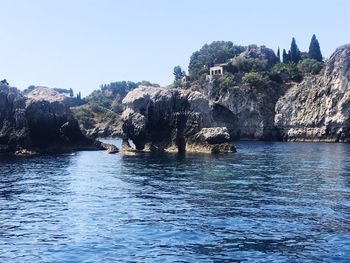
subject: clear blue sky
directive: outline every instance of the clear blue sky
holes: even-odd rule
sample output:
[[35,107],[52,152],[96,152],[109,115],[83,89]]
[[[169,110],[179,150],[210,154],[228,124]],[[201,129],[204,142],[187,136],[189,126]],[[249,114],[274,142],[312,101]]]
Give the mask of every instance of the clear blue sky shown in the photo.
[[147,80],[164,85],[168,84],[173,80],[172,72],[174,65],[180,65],[187,70],[190,55],[204,44],[217,40],[229,40],[242,45],[252,44],[265,45],[276,50],[278,46],[289,49],[291,39],[294,35],[301,50],[307,50],[312,34],[317,34],[323,54],[327,58],[338,46],[350,42],[350,22],[349,18],[350,0],[295,0],[291,1],[265,0],[236,1],[230,0],[212,1],[200,0],[126,0],[122,1],[114,0],[0,0],[0,78],[6,78],[12,85],[22,89],[32,84],[53,87],[72,88],[76,91],[81,91],[85,96],[101,84],[119,80],[130,80],[134,81]]

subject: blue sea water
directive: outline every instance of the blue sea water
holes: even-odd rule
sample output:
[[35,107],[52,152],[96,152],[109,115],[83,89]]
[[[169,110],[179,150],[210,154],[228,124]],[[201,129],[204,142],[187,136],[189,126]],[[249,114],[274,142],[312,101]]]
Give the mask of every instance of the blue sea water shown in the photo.
[[0,262],[350,262],[350,144],[254,142],[253,142],[236,142],[238,153],[222,155],[188,154],[184,155],[170,154],[148,154],[135,156],[111,155],[101,152],[84,151],[69,155],[38,156],[27,158],[0,158]]

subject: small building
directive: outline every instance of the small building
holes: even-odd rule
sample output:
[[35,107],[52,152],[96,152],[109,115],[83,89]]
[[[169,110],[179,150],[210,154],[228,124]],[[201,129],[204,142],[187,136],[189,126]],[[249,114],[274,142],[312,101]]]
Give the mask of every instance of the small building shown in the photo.
[[225,71],[225,67],[227,67],[228,63],[225,63],[221,64],[216,64],[212,67],[209,70],[209,75],[212,76],[220,76],[224,75]]
[[206,79],[211,81],[214,77],[216,77],[224,75],[225,71],[225,67],[229,64],[228,63],[225,63],[221,64],[216,64],[212,67],[210,67],[209,71],[209,75],[206,75]]
[[224,73],[224,65],[220,64],[221,65],[214,65],[214,66],[210,68],[210,76],[223,75]]

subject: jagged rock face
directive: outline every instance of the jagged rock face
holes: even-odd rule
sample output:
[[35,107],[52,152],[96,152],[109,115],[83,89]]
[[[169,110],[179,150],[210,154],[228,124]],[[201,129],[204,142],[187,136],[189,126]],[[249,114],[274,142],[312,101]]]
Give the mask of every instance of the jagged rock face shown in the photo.
[[350,141],[350,45],[345,45],[336,50],[326,63],[326,67],[323,75],[308,78],[298,85],[296,85],[286,92],[284,96],[279,99],[276,105],[275,125],[281,130],[285,140],[298,141]]
[[225,126],[227,127],[232,138],[237,139],[278,140],[280,138],[280,134],[274,123],[275,109],[275,104],[288,88],[286,85],[280,84],[273,84],[258,88],[242,84],[243,85],[231,87],[222,92],[218,95],[213,93],[214,87],[212,82],[208,82],[200,86],[199,85],[191,87],[191,89],[199,91],[206,95],[211,100],[215,101],[213,104],[213,118],[217,126]]
[[216,127],[214,128],[203,128],[197,133],[192,137],[191,136],[189,142],[186,147],[189,151],[194,152],[198,152],[196,151],[203,152],[217,153],[230,152],[236,152],[234,145],[230,143],[230,136],[226,127]]
[[[196,135],[204,128],[212,127],[214,123],[212,106],[203,94],[187,90],[157,88],[149,87],[140,87],[128,93],[123,102],[125,109],[122,115],[123,122],[123,131],[127,138],[132,140],[138,150],[163,151],[183,151],[196,148],[197,151],[208,152],[212,152],[212,145],[219,144],[206,141],[205,147],[201,148],[203,140],[196,140]],[[221,135],[217,131],[218,136],[226,137]],[[193,146],[197,143],[197,147]]]
[[[274,123],[275,105],[280,96],[282,96],[289,86],[270,81],[266,85],[255,87],[246,84],[241,80],[230,87],[217,87],[215,81],[207,81],[201,84],[195,84],[190,88],[204,94],[209,100],[214,101],[214,120],[218,126],[227,126],[232,139],[275,140],[280,139],[280,134]],[[260,47],[251,47],[239,55],[239,57],[246,58],[251,58],[258,59],[262,61],[266,61],[269,66],[272,66],[279,61],[273,50],[262,46]],[[245,73],[240,73],[240,79]]]
[[16,150],[17,145],[25,146],[29,144],[30,140],[25,135],[28,131],[27,123],[25,115],[25,99],[22,95],[17,89],[10,87],[6,84],[0,82],[0,153],[12,151]]
[[261,89],[257,89],[253,87],[243,85],[241,86],[232,88],[224,95],[219,98],[218,103],[224,106],[232,112],[233,118],[231,119],[230,132],[235,138],[242,139],[279,139],[279,133],[274,124],[275,104],[281,94],[285,91],[286,87],[282,86],[266,86]]
[[5,84],[0,84],[0,153],[6,153],[51,152],[59,152],[75,150],[80,148],[87,149],[104,149],[101,143],[87,138],[81,133],[78,123],[74,118],[68,106],[63,102],[65,97],[49,88],[41,88],[34,90],[25,97],[15,88],[10,87]]

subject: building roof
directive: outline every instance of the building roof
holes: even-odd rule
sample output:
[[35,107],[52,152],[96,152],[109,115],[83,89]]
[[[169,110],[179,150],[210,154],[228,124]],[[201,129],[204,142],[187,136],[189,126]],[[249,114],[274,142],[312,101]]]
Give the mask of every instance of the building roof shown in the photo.
[[227,63],[216,64],[215,63],[213,67],[223,67],[228,65],[228,61]]

